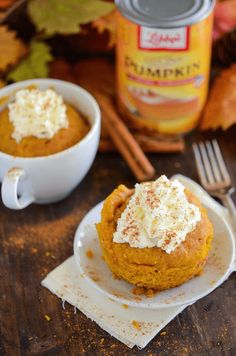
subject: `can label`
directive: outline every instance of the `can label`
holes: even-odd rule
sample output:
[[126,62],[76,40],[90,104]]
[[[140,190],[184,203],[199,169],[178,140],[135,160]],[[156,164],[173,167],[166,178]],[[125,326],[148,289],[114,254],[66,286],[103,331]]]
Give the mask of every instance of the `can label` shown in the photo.
[[149,127],[163,133],[183,133],[192,129],[196,124],[206,99],[208,87],[211,45],[212,15],[193,25],[174,29],[162,29],[145,27],[133,23],[118,13],[117,66],[117,84],[118,100],[124,112],[131,122],[135,124]]
[[147,27],[142,26],[138,26],[138,48],[141,50],[151,50],[149,51],[158,50],[169,50],[182,51],[188,49],[189,41],[189,27],[184,27],[176,29],[154,29]]

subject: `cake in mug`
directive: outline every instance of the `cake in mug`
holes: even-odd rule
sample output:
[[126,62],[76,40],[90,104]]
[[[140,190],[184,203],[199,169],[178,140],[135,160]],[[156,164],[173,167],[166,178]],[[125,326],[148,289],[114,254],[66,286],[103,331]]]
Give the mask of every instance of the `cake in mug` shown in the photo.
[[78,143],[89,131],[89,125],[85,118],[72,106],[68,103],[64,102],[62,97],[52,89],[40,90],[36,88],[28,88],[17,91],[13,100],[0,114],[0,151],[13,156],[24,157],[34,157],[47,156],[64,150]]
[[101,222],[96,226],[103,255],[105,261],[114,275],[137,286],[153,289],[159,291],[178,286],[201,273],[206,262],[211,246],[213,235],[213,228],[206,211],[194,194],[188,190],[177,180],[171,181],[165,176],[161,176],[157,181],[136,184],[134,189],[129,189],[122,184],[108,196],[104,203],[101,215]]

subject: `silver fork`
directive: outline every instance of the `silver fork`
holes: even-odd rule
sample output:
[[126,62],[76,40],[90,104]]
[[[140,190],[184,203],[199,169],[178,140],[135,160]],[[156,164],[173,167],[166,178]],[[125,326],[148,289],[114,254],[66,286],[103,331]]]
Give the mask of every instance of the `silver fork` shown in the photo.
[[207,141],[204,143],[202,142],[193,144],[193,149],[194,153],[199,177],[202,185],[209,194],[218,198],[222,201],[223,205],[228,209],[232,222],[234,229],[236,229],[236,208],[232,199],[231,195],[234,191],[234,187],[232,185],[231,179],[227,169],[217,141],[213,140],[211,141]]

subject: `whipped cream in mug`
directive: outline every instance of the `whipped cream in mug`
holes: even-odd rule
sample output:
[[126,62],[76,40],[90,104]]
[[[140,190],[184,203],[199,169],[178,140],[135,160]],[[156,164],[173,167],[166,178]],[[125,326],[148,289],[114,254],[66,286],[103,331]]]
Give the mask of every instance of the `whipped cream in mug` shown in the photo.
[[135,185],[135,190],[126,208],[123,212],[117,224],[117,229],[113,237],[113,241],[117,243],[129,243],[130,247],[141,248],[147,248],[158,247],[169,254],[177,248],[185,239],[188,233],[192,232],[196,227],[197,223],[201,220],[201,214],[199,209],[196,205],[189,203],[185,194],[183,185],[177,180],[171,181],[163,175],[155,181],[138,184]]
[[16,141],[18,143],[25,137],[33,136],[39,138],[51,139],[61,128],[68,128],[68,121],[66,113],[66,107],[61,96],[51,89],[44,90],[34,89],[22,89],[16,93],[14,102],[8,105],[9,111],[9,121],[13,124],[14,130],[12,136]]

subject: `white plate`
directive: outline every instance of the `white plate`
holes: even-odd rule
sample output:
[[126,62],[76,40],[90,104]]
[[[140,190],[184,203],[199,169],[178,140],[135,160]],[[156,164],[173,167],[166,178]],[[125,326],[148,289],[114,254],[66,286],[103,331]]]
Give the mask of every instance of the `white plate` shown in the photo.
[[[159,292],[152,297],[138,296],[132,293],[134,286],[122,280],[115,279],[112,273],[107,266],[103,259],[97,233],[94,224],[100,221],[100,213],[102,208],[103,202],[102,202],[89,211],[80,224],[76,232],[74,243],[74,252],[77,264],[85,277],[94,287],[112,299],[124,304],[137,307],[150,308],[163,308],[191,303],[203,297],[211,292],[221,284],[229,274],[231,270],[234,257],[234,239],[231,231],[226,221],[213,210],[207,207],[209,217],[214,227],[214,237],[210,254],[203,273],[199,276],[192,279],[178,287]],[[86,253],[91,250],[93,254],[93,258],[89,258]]]

